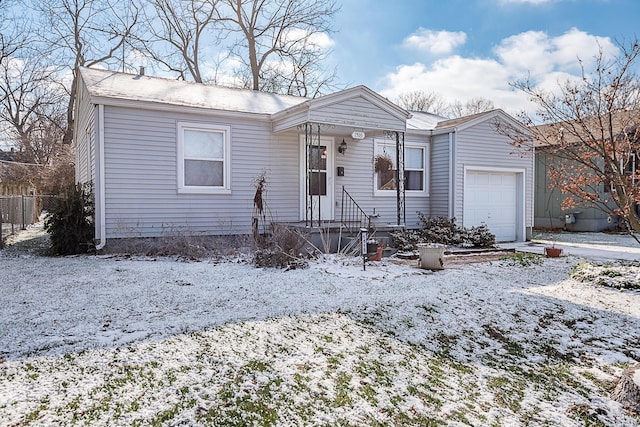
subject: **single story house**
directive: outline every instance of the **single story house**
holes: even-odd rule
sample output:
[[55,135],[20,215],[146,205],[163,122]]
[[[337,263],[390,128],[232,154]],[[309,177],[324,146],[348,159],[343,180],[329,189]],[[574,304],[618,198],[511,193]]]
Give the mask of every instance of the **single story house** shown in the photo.
[[[620,220],[617,216],[608,214],[599,209],[591,207],[582,207],[575,209],[564,210],[561,205],[566,196],[560,189],[554,187],[550,181],[549,170],[555,165],[559,165],[555,150],[545,145],[536,147],[535,154],[535,166],[534,227],[541,229],[564,229],[568,231],[595,232],[615,228]],[[601,191],[603,195],[608,189],[603,187]]]
[[[596,232],[624,226],[620,217],[614,213],[582,203],[582,206],[563,210],[562,203],[569,195],[562,192],[552,180],[550,172],[554,170],[572,170],[572,166],[578,163],[574,160],[576,151],[573,147],[583,146],[596,135],[612,133],[621,137],[631,130],[636,131],[638,124],[636,111],[621,111],[612,113],[611,119],[595,116],[578,121],[559,122],[540,125],[532,130],[535,141],[535,166],[534,227],[544,229],[562,228],[571,231]],[[619,149],[618,156],[620,168],[628,177],[638,173],[637,153],[627,153],[623,145],[618,145]],[[601,182],[592,191],[599,201],[611,200],[611,195],[616,192],[610,183]],[[605,170],[605,159],[601,155],[597,165]],[[610,201],[609,205],[612,209],[616,206]],[[585,188],[591,188],[591,184],[585,184]],[[637,141],[633,143],[637,146]]]
[[363,85],[313,99],[288,96],[81,67],[78,80],[75,131],[76,169],[78,182],[94,182],[96,203],[95,233],[99,249],[111,239],[134,237],[153,237],[183,233],[215,235],[251,234],[257,179],[264,175],[266,186],[262,195],[269,221],[302,225],[311,229],[346,222],[345,217],[355,206],[374,227],[418,227],[418,211],[430,216],[454,217],[464,226],[487,224],[499,241],[523,241],[530,237],[533,221],[533,157],[516,155],[507,138],[496,132],[496,120],[520,127],[519,123],[500,109],[452,120],[421,112],[408,112]]

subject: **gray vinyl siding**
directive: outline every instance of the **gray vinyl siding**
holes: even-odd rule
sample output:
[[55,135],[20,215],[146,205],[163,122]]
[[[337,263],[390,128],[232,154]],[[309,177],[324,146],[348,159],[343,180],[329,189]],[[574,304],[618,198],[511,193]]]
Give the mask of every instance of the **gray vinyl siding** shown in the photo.
[[363,97],[355,97],[344,101],[319,108],[313,109],[309,112],[309,120],[312,122],[327,123],[365,128],[384,130],[404,130],[406,126],[406,119],[395,117]]
[[[369,138],[349,143],[346,155],[336,154],[336,166],[343,166],[346,174],[342,177],[336,176],[336,220],[340,219],[342,202],[341,197],[342,186],[344,185],[349,194],[353,197],[361,208],[368,214],[377,213],[378,217],[373,219],[375,224],[384,225],[397,225],[397,202],[396,193],[391,191],[389,196],[376,195],[374,191],[374,138]],[[410,228],[417,228],[417,211],[427,213],[429,210],[429,196],[407,195],[405,201],[406,225]],[[406,135],[405,143],[417,144],[427,147],[427,137]],[[430,174],[427,169],[427,189],[429,185]],[[335,140],[337,144],[342,141]]]
[[308,110],[306,109],[302,109],[294,113],[288,114],[281,118],[277,120],[273,123],[273,132],[280,132],[289,129],[295,129],[297,125],[307,122],[308,116],[307,118]]
[[454,214],[459,224],[463,224],[464,168],[481,167],[490,167],[512,169],[525,168],[525,227],[530,228],[533,224],[532,212],[533,202],[533,157],[531,153],[522,157],[510,143],[508,138],[496,133],[493,121],[485,121],[455,134],[455,174],[456,178],[454,192],[455,207]]
[[449,186],[450,180],[449,157],[450,150],[449,143],[449,134],[434,135],[431,140],[431,169],[430,210],[429,214],[433,217],[442,216],[449,217]]
[[[271,137],[271,124],[266,121],[246,119],[219,119],[206,116],[105,106],[105,127],[106,221],[107,237],[139,237],[183,234],[244,234],[250,232],[256,178],[265,170],[268,188],[264,196],[269,213],[281,221],[294,221],[298,219],[298,150],[295,137],[286,136]],[[230,126],[231,168],[231,194],[179,194],[177,190],[177,125],[179,121],[197,122]]]
[[[606,230],[616,226],[616,221],[600,210],[593,208],[582,207],[566,211],[562,209],[561,203],[567,197],[557,188],[551,189],[548,176],[548,172],[551,165],[560,166],[555,154],[543,150],[536,150],[535,157],[535,204],[534,227],[547,229],[554,228],[564,228],[569,231],[586,231],[590,232]],[[565,223],[565,214],[574,214],[575,223]]]
[[76,181],[82,183],[95,181],[95,143],[96,139],[95,130],[95,107],[91,105],[89,95],[81,80],[80,82],[77,97],[78,101],[75,133],[74,141],[76,154]]

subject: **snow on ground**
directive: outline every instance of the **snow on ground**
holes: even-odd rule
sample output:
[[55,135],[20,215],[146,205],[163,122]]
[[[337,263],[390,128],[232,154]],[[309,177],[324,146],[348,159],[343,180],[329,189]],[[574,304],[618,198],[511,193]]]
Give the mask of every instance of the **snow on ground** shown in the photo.
[[243,260],[183,262],[167,258],[129,258],[118,256],[43,257],[32,251],[6,250],[0,253],[0,425],[45,425],[74,424],[108,425],[187,424],[210,425],[368,425],[378,423],[400,425],[638,425],[638,419],[627,414],[609,398],[610,385],[625,367],[640,360],[640,292],[599,287],[568,278],[580,258],[570,257],[523,263],[521,258],[461,265],[434,273],[388,260],[368,264],[365,272],[359,259],[331,255],[311,263],[309,269],[288,271],[254,268]]
[[533,240],[586,244],[594,246],[601,245],[610,245],[618,247],[630,248],[634,248],[638,249],[640,245],[633,237],[627,234],[613,233],[572,232],[564,231],[543,231],[535,233]]

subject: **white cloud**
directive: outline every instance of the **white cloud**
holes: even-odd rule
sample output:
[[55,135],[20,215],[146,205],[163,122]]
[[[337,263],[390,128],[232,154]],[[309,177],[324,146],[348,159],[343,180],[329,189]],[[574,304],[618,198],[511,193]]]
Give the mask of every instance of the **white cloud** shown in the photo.
[[419,63],[399,65],[394,72],[387,74],[383,80],[381,94],[394,100],[399,94],[417,90],[440,93],[448,102],[459,101],[464,102],[474,97],[482,97],[492,100],[496,106],[512,113],[525,109],[530,110],[532,105],[524,94],[511,88],[510,83],[528,78],[541,88],[552,90],[557,87],[557,82],[575,78],[580,74],[579,57],[587,69],[594,64],[594,58],[601,50],[607,56],[613,57],[619,50],[609,38],[595,37],[575,28],[557,37],[552,37],[543,32],[535,31],[524,32],[504,39],[494,48],[493,55],[483,58],[454,55],[441,58],[431,63]]
[[465,44],[467,35],[463,32],[436,31],[420,28],[417,31],[407,37],[403,42],[404,47],[415,48],[421,51],[429,52],[433,54],[450,54],[456,47]]
[[284,40],[288,42],[302,40],[306,38],[308,43],[314,46],[319,49],[328,49],[334,47],[335,41],[327,33],[321,32],[317,32],[310,35],[308,31],[301,29],[296,28],[286,32],[284,35]]
[[537,31],[531,31],[512,36],[503,40],[494,50],[500,61],[509,69],[527,71],[535,75],[540,75],[558,69],[569,72],[579,72],[579,58],[587,68],[593,64],[595,56],[601,48],[605,56],[614,56],[617,52],[616,46],[607,38],[592,36],[575,28],[562,35],[554,38],[543,32]]

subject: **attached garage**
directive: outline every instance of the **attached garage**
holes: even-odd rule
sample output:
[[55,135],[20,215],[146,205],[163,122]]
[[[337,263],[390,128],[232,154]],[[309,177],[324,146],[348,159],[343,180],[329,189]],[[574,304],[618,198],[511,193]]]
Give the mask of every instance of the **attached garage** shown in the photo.
[[431,136],[431,176],[429,194],[432,204],[429,216],[445,216],[456,219],[460,225],[467,227],[486,225],[495,236],[498,242],[525,241],[531,238],[533,218],[533,152],[527,144],[517,147],[512,144],[512,140],[500,130],[509,129],[518,130],[523,135],[527,135],[527,128],[499,109],[464,117],[439,122]]
[[484,170],[470,170],[465,170],[464,185],[464,211],[463,226],[470,227],[486,224],[499,242],[504,242],[521,240],[524,219],[522,205],[523,201],[522,178],[524,171]]

